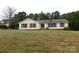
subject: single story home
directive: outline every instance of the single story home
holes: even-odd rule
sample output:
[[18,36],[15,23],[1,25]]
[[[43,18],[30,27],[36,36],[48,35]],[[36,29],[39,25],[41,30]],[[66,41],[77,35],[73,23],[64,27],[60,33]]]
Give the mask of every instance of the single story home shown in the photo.
[[1,23],[7,26],[9,26],[9,24],[10,20],[8,19],[2,19]]
[[19,29],[63,29],[67,27],[68,27],[68,21],[65,19],[56,19],[44,20],[33,20],[28,18],[20,22],[19,23]]

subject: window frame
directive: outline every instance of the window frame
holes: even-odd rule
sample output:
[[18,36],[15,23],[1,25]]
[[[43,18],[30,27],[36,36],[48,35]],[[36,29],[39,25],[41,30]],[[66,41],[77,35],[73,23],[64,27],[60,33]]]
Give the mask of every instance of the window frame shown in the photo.
[[29,26],[31,28],[36,28],[36,23],[30,23]]
[[48,27],[57,27],[57,23],[48,23]]
[[64,23],[60,23],[60,27],[64,27]]
[[28,25],[26,23],[22,23],[24,24],[21,24],[21,28],[27,28]]

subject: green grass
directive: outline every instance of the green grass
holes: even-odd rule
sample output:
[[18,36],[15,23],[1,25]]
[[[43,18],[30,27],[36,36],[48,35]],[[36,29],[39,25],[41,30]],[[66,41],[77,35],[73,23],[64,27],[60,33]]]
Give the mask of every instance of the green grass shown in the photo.
[[46,52],[51,52],[49,53],[56,52],[54,53],[61,52],[79,52],[79,31],[72,31],[58,30],[0,30],[0,52],[5,53],[11,53],[9,52],[13,53],[17,52],[18,53],[22,53],[20,52],[25,53],[23,52],[27,53],[25,52],[29,53],[32,52],[30,53],[43,52],[41,53]]

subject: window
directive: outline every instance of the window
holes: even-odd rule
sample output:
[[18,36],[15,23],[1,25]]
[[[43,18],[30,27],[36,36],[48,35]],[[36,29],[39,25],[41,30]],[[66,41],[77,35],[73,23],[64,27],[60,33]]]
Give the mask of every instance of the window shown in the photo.
[[60,27],[64,27],[64,23],[60,23]]
[[48,27],[56,27],[56,23],[48,23]]
[[36,24],[35,23],[31,23],[30,26],[31,27],[36,27]]
[[27,24],[21,24],[22,29],[23,28],[27,28]]

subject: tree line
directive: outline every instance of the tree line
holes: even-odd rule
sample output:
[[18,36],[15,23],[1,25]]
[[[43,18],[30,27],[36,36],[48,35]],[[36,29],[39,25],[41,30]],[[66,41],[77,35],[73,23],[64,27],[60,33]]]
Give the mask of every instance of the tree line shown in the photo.
[[79,30],[79,11],[77,11],[68,13],[62,15],[62,18],[64,18],[68,20],[69,22],[69,29],[74,30]]

